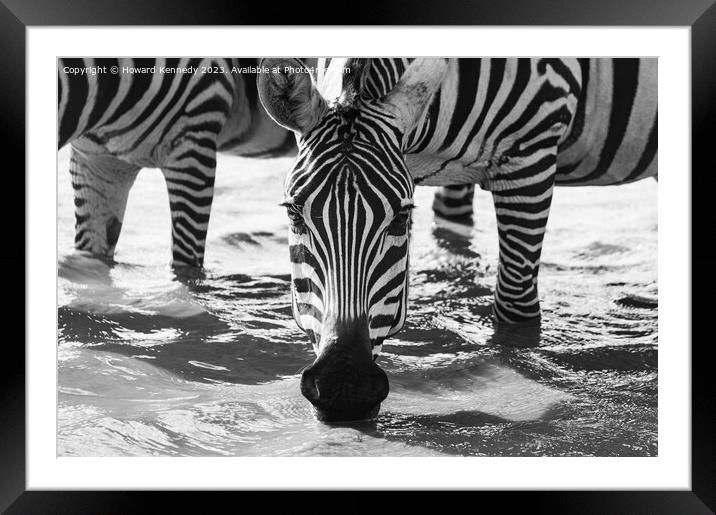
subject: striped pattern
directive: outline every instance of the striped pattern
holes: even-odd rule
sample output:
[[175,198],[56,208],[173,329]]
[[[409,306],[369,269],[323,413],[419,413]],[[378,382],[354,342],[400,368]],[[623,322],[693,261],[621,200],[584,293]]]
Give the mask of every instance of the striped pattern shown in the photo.
[[[508,323],[531,322],[540,317],[537,275],[554,185],[621,184],[657,175],[657,93],[656,59],[539,59],[450,59],[441,74],[428,106],[410,127],[400,126],[403,113],[391,108],[396,89],[418,95],[424,86],[411,70],[431,70],[427,59],[329,59],[316,75],[316,88],[326,102],[316,102],[315,125],[299,133],[299,158],[286,181],[287,207],[292,220],[291,253],[293,264],[294,311],[299,324],[318,342],[317,334],[330,335],[336,320],[351,319],[354,327],[368,322],[374,354],[385,336],[396,333],[406,316],[408,231],[399,237],[383,235],[394,222],[401,206],[410,205],[412,184],[443,187],[434,201],[456,214],[471,212],[473,184],[492,192],[497,218],[500,255],[494,306],[495,320]],[[358,73],[342,73],[345,66]]]
[[[657,59],[578,59],[580,83],[578,104],[568,135],[558,146],[556,185],[572,186],[625,184],[657,175],[657,142],[658,132],[657,91]],[[441,187],[436,194],[433,208],[436,213],[449,218],[459,217],[472,212],[472,189],[470,185]],[[412,136],[413,142],[421,142],[410,151],[421,152],[426,140],[415,131]],[[453,134],[458,132],[461,116],[452,116],[450,126]],[[433,119],[440,104],[439,100],[433,104]],[[469,72],[460,61],[459,73]],[[421,126],[422,131],[429,131],[429,121]],[[439,148],[444,148],[445,142],[438,138]],[[469,99],[472,94],[469,90],[462,96]],[[548,60],[542,60],[546,68]],[[454,109],[458,110],[456,101]]]
[[[58,148],[71,143],[70,173],[75,194],[76,248],[112,258],[120,232],[129,191],[139,170],[144,167],[161,168],[167,184],[172,220],[172,253],[174,265],[202,266],[213,194],[217,150],[238,155],[260,157],[284,154],[294,146],[294,136],[267,117],[258,99],[255,74],[238,72],[243,68],[257,64],[255,60],[220,59],[58,59]],[[80,70],[96,70],[100,73],[76,73]]]
[[[413,148],[440,160],[428,173],[418,178],[416,182],[444,181],[463,173],[486,189],[492,191],[497,216],[500,256],[494,306],[495,317],[500,321],[519,322],[534,319],[540,315],[537,287],[537,277],[543,237],[552,197],[558,144],[570,125],[580,89],[575,77],[580,71],[573,61],[545,67],[540,60],[494,59],[459,61],[454,68],[455,83],[442,90],[437,116],[430,117],[426,125],[433,125],[438,129],[415,142]],[[448,119],[445,128],[440,128],[440,113]]]
[[[657,175],[657,72],[655,59],[521,59],[511,60],[491,59],[487,60],[460,60],[455,63],[424,119],[408,138],[406,149],[408,165],[417,183],[434,184],[461,182],[466,178],[492,192],[497,215],[500,255],[494,307],[495,316],[499,321],[522,322],[540,317],[537,279],[541,251],[554,185],[607,185],[631,182]],[[441,208],[447,215],[470,210],[469,195],[462,207],[455,201]],[[436,195],[436,203],[453,193],[444,189]],[[463,193],[470,190],[458,187]]]
[[599,185],[622,184],[636,181],[657,175],[657,143],[658,129],[657,94],[657,59],[580,59],[583,90],[575,117],[574,125],[567,139],[559,148],[556,184],[561,185]]
[[439,188],[435,193],[432,208],[435,214],[444,218],[456,221],[463,221],[468,223],[472,223],[474,192],[474,185],[470,184],[464,185],[450,185]]

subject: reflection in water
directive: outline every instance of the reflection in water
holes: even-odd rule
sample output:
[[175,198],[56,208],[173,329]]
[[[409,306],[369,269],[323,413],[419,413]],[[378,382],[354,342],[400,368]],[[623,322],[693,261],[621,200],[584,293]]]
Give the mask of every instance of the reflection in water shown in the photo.
[[449,253],[479,260],[481,255],[471,249],[472,226],[464,225],[438,218],[436,218],[431,232],[437,247]]
[[485,342],[489,345],[496,345],[500,346],[524,348],[529,347],[536,347],[540,345],[541,329],[541,321],[538,321],[525,324],[516,325],[512,325],[500,323],[495,323],[494,332]]
[[497,261],[497,238],[490,196],[478,191],[476,225],[433,218],[431,188],[417,189],[413,226],[409,316],[404,330],[386,342],[378,362],[390,378],[390,393],[376,419],[363,424],[329,425],[318,422],[299,390],[300,373],[315,357],[310,345],[291,317],[285,211],[279,208],[282,177],[291,159],[256,161],[220,156],[217,189],[207,247],[206,270],[201,273],[169,267],[169,215],[161,174],[148,171],[140,175],[131,197],[114,262],[102,261],[73,251],[72,199],[65,152],[60,153],[58,299],[58,454],[64,456],[114,455],[129,456],[416,456],[449,455],[522,456],[651,456],[657,454],[657,347],[658,295],[656,269],[656,186],[648,182],[617,188],[556,190],[539,279],[544,314],[541,326],[493,326],[491,304]]

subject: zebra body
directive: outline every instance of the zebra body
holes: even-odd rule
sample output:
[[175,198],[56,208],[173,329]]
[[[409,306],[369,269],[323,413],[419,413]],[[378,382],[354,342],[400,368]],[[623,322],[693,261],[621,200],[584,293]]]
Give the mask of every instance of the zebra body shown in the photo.
[[[172,255],[174,265],[202,266],[213,193],[217,151],[243,156],[262,157],[285,154],[295,146],[292,134],[274,123],[262,108],[257,95],[255,74],[239,72],[256,63],[251,59],[104,59],[58,59],[58,148],[71,143],[70,171],[75,195],[76,234],[75,247],[101,256],[112,257],[120,232],[129,191],[140,169],[146,167],[160,168],[167,183],[172,220]],[[89,74],[77,71],[99,69],[103,73]]]
[[409,227],[415,184],[464,188],[475,184],[492,192],[497,219],[499,243],[499,263],[493,313],[497,322],[533,322],[540,319],[537,274],[554,185],[620,184],[656,175],[656,61],[647,59],[348,59],[321,63],[313,76],[294,59],[272,59],[261,62],[273,71],[259,76],[259,96],[269,114],[281,125],[297,133],[298,156],[286,179],[284,196],[291,227],[289,235],[294,318],[310,337],[318,358],[302,375],[301,390],[325,419],[359,418],[373,415],[388,392],[386,375],[374,363],[384,339],[398,332],[404,323],[407,307]]
[[[489,132],[490,109],[504,106],[499,97],[523,75],[527,83],[521,93],[529,100],[537,99],[536,90],[556,86],[569,94],[541,104],[545,117],[552,116],[558,134],[555,184],[560,185],[610,185],[636,181],[656,174],[657,107],[656,102],[656,59],[483,59],[450,61],[446,78],[426,114],[412,133],[405,150],[408,167],[417,184],[440,186],[451,184],[476,184],[488,191],[499,190],[502,178],[523,167],[523,155],[515,145],[524,145],[523,132],[532,128],[527,124],[508,132],[503,139],[486,137]],[[523,112],[520,98],[515,98],[503,124]],[[494,97],[490,99],[489,82],[496,74],[504,87],[503,91],[493,91]],[[469,114],[459,100],[466,96],[465,102],[472,100]],[[560,74],[548,61],[559,62]],[[539,136],[547,138],[547,131],[540,131]],[[560,123],[560,116],[569,121]],[[542,122],[538,112],[534,117]]]

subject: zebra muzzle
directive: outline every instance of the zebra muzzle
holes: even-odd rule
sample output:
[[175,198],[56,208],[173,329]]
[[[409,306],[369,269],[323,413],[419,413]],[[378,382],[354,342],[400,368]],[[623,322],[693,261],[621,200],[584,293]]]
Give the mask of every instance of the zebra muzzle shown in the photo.
[[346,354],[340,351],[325,353],[303,372],[301,380],[301,393],[313,404],[318,419],[327,422],[342,422],[368,420],[374,418],[378,412],[382,401],[388,396],[389,384],[386,373],[368,357],[363,357],[359,360],[352,359],[351,353]]

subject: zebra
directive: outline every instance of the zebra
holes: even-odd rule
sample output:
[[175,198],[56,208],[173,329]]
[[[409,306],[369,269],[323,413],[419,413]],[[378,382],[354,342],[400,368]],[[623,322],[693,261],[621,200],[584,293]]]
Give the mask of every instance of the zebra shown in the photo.
[[606,185],[633,182],[657,174],[657,64],[655,59],[500,58],[480,59],[335,59],[310,71],[293,59],[262,59],[261,64],[271,71],[258,75],[260,101],[277,123],[297,133],[298,154],[285,180],[283,204],[288,211],[292,309],[297,324],[310,338],[317,358],[302,373],[300,387],[322,421],[374,418],[390,389],[386,374],[375,362],[384,340],[402,329],[407,311],[410,224],[415,185],[463,187],[472,183],[492,193],[497,218],[499,259],[492,314],[496,324],[538,324],[541,318],[537,285],[540,256],[554,185]]
[[121,229],[129,192],[140,169],[146,167],[161,168],[168,189],[172,227],[172,263],[175,268],[203,266],[206,237],[213,195],[217,151],[247,157],[271,157],[291,154],[295,149],[295,139],[292,133],[274,123],[259,103],[256,86],[256,59],[179,58],[99,59],[58,58],[58,149],[71,143],[70,167],[75,209],[75,249],[112,260]]

